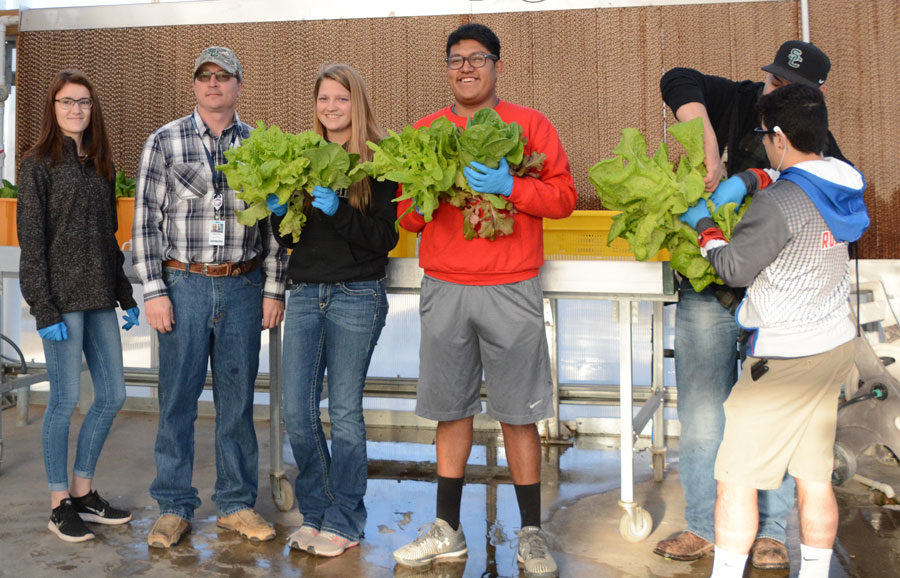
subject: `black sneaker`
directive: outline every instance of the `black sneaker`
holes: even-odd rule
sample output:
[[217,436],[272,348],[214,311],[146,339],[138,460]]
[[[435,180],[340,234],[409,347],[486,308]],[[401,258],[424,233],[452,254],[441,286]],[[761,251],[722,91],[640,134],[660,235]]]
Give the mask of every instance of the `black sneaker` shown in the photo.
[[78,514],[83,521],[111,525],[117,525],[129,522],[133,518],[130,512],[112,507],[106,500],[100,497],[95,489],[83,497],[75,497],[71,498],[73,504]]
[[47,528],[65,542],[82,542],[95,538],[94,534],[88,529],[84,522],[79,516],[71,499],[68,498],[63,500],[58,507],[53,509],[51,515]]

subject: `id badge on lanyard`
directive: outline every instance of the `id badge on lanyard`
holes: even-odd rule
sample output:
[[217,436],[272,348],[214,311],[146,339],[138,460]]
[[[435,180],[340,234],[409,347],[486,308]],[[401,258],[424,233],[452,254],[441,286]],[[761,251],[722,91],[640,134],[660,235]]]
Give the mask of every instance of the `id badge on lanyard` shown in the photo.
[[[192,117],[192,122],[203,147],[210,167],[213,180],[214,193],[212,201],[213,208],[215,212],[215,218],[211,219],[208,224],[208,238],[210,246],[225,246],[225,231],[226,222],[223,218],[222,209],[224,205],[224,193],[217,185],[216,177],[217,171],[211,154],[207,145]],[[237,137],[238,127],[235,127],[229,145],[229,149],[233,147]]]

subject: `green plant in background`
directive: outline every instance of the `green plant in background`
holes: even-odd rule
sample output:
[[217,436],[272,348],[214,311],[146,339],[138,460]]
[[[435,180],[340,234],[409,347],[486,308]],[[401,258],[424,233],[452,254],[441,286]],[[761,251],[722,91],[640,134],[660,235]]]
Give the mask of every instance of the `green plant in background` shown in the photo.
[[261,121],[240,146],[224,152],[229,163],[215,167],[226,175],[230,188],[240,191],[236,196],[249,206],[236,214],[238,222],[249,227],[271,214],[265,201],[269,194],[275,194],[281,204],[287,204],[287,211],[280,225],[279,232],[283,235],[291,234],[294,242],[298,242],[306,219],[305,211],[309,204],[312,189],[316,186],[343,189],[366,177],[364,172],[357,171],[358,155],[349,153],[339,144],[329,142],[313,131],[304,131],[298,134],[286,133],[274,124],[267,129]]
[[128,197],[135,197],[135,188],[136,180],[131,178],[127,177],[124,170],[121,170],[116,173],[115,186],[115,198]]
[[5,179],[2,179],[2,188],[0,188],[0,198],[17,198],[18,194],[18,186]]
[[[667,249],[671,256],[671,267],[690,281],[694,289],[699,292],[711,283],[723,284],[708,261],[701,255],[696,231],[680,221],[679,216],[701,199],[708,199],[711,193],[705,191],[704,182],[705,173],[702,123],[700,118],[670,126],[668,131],[683,147],[686,153],[679,161],[677,171],[668,159],[668,146],[663,142],[653,157],[648,157],[646,140],[636,128],[622,129],[622,138],[613,152],[617,156],[599,162],[589,170],[589,177],[605,207],[622,213],[614,217],[607,241],[609,245],[617,236],[625,239],[636,259],[642,261],[649,259],[662,249]],[[712,203],[707,203],[713,219],[729,239],[735,226],[750,204],[749,195],[735,214],[735,203],[724,205],[715,210]]]

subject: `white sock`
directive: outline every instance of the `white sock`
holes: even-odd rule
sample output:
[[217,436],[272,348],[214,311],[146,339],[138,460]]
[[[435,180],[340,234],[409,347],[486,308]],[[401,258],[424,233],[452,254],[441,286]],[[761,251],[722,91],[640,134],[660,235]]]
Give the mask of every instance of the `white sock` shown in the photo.
[[801,544],[801,564],[798,578],[827,578],[832,554],[832,549],[823,549]]
[[748,554],[737,554],[727,551],[716,546],[714,550],[714,564],[711,578],[742,578]]

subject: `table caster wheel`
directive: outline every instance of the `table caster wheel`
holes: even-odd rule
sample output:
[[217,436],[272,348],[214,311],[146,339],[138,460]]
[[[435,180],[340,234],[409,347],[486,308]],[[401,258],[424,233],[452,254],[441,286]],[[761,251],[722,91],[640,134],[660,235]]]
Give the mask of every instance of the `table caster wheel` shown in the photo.
[[631,513],[625,512],[620,519],[619,528],[619,532],[626,541],[633,542],[639,542],[645,539],[650,533],[652,529],[652,518],[648,511],[636,506]]
[[281,511],[289,511],[293,508],[294,502],[294,490],[292,485],[287,478],[281,477],[273,481],[272,490],[273,500],[277,508]]

